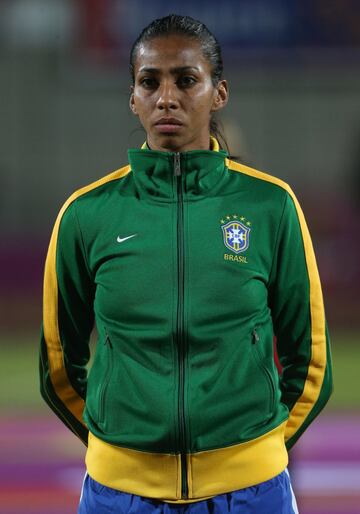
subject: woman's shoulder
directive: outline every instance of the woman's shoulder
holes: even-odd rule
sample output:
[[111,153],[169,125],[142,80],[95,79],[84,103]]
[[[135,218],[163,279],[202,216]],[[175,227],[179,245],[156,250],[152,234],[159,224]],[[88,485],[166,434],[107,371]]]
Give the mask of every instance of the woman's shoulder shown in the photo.
[[105,190],[107,185],[111,186],[116,181],[120,180],[128,174],[130,170],[130,166],[128,164],[116,170],[111,172],[100,178],[84,186],[77,190],[72,194],[70,198],[74,200],[88,194],[92,192],[98,193],[100,188]]
[[289,184],[283,180],[273,175],[263,171],[261,171],[248,165],[231,159],[227,159],[226,164],[230,171],[237,172],[250,179],[251,180],[255,180],[259,186],[263,185],[272,189],[275,185],[275,188],[279,188],[293,196],[293,192]]
[[114,171],[113,171],[94,181],[74,191],[66,200],[63,205],[63,209],[67,207],[76,202],[84,200],[85,202],[90,201],[95,198],[108,193],[112,188],[116,187],[116,182],[120,180],[125,177],[129,173],[130,169],[130,165],[126,165]]

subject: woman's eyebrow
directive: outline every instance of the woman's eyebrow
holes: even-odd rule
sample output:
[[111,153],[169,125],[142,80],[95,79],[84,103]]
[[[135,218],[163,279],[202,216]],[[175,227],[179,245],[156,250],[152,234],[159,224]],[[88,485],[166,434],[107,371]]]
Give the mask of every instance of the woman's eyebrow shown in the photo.
[[[170,73],[175,74],[185,72],[191,70],[199,72],[199,68],[195,66],[180,66],[182,67],[178,67],[170,68]],[[141,67],[138,72],[154,73],[158,73],[162,71],[162,70],[158,68],[146,67]]]

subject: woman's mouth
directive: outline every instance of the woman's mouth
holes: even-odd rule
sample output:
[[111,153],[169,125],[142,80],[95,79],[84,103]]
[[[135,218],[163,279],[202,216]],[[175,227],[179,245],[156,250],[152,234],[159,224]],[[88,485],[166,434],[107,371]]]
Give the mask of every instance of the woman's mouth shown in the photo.
[[158,120],[155,124],[155,128],[161,133],[174,133],[178,132],[181,128],[182,127],[182,123],[178,120],[175,118],[165,118],[165,117]]

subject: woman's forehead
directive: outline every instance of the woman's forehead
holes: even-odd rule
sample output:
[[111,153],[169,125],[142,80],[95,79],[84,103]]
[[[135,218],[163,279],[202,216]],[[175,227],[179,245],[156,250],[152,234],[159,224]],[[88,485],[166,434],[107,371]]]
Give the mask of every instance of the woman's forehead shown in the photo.
[[171,35],[172,36],[160,37],[141,43],[137,52],[135,64],[137,71],[141,71],[145,68],[155,69],[174,68],[195,67],[199,69],[208,71],[208,63],[203,55],[201,45],[198,41],[185,36]]

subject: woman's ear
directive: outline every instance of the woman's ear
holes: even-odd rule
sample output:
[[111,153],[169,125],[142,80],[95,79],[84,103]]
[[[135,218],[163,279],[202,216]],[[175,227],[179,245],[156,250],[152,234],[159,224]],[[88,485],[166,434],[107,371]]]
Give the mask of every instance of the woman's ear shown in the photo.
[[130,87],[130,93],[129,106],[134,115],[137,115],[137,112],[134,99],[134,87],[132,84]]
[[224,108],[228,101],[228,85],[226,80],[221,80],[217,85],[215,91],[211,112],[214,112]]

